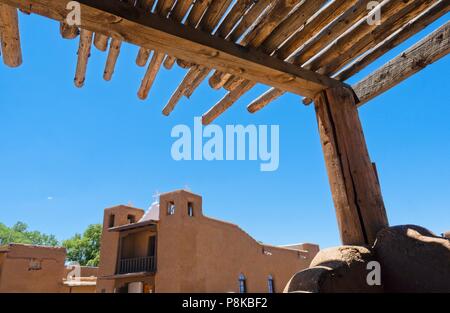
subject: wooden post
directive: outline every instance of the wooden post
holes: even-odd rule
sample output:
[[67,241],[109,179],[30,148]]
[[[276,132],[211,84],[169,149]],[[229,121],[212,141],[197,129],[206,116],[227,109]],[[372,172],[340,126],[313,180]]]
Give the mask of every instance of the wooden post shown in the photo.
[[3,60],[6,65],[10,67],[19,67],[22,63],[22,57],[20,41],[20,36],[18,22],[18,16],[17,9],[13,7],[4,4],[0,4],[0,31],[1,51],[3,55]]
[[377,232],[383,228],[389,226],[378,180],[368,153],[362,128],[358,113],[354,94],[349,88],[339,87],[325,90],[317,95],[314,102],[316,111],[320,136],[333,197],[342,243],[346,245],[368,245],[374,242]]

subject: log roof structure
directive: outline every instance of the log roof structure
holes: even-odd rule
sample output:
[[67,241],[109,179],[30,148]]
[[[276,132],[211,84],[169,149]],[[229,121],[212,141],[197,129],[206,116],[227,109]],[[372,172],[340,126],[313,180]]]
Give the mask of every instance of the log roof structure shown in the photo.
[[[79,37],[79,47],[75,81],[77,87],[83,86],[92,43],[100,52],[109,50],[103,77],[106,81],[112,78],[116,62],[120,54],[121,42],[127,42],[140,46],[136,60],[137,66],[148,66],[138,91],[139,98],[146,99],[161,67],[169,69],[176,63],[188,71],[163,109],[164,115],[169,115],[183,96],[189,98],[202,82],[208,80],[209,85],[215,89],[224,88],[229,92],[203,116],[203,124],[209,124],[259,82],[268,85],[272,88],[248,105],[248,111],[253,113],[261,109],[286,92],[292,92],[305,97],[306,105],[320,90],[344,85],[347,80],[387,52],[417,33],[449,11],[450,4],[449,0],[385,0],[376,2],[367,0],[125,0],[98,1],[94,0],[77,0],[81,6],[81,25],[68,26],[66,18],[72,8],[67,0],[0,0],[0,24],[4,62],[10,66],[17,66],[21,64],[20,38],[16,11],[12,8],[19,8],[22,12],[39,14],[61,22],[61,33],[63,37],[73,39]],[[399,64],[386,64],[390,73],[389,78],[385,79],[386,68],[377,71],[353,86],[360,105],[403,80],[407,76],[440,58],[448,52],[448,22],[436,33],[431,34],[409,52],[400,56]],[[422,47],[439,40],[443,43],[429,56],[429,49]],[[381,87],[376,75],[382,75],[384,82]]]
[[[351,107],[362,105],[449,53],[450,25],[448,21],[409,49],[351,87],[345,82],[379,58],[448,13],[450,6],[450,0],[171,0],[77,0],[0,0],[0,28],[4,63],[12,68],[22,63],[17,9],[27,14],[37,14],[60,22],[60,30],[63,37],[71,39],[79,38],[78,56],[74,82],[78,88],[84,85],[89,56],[94,48],[108,53],[103,76],[105,80],[111,80],[123,41],[140,47],[135,63],[147,69],[137,93],[139,98],[146,99],[153,84],[162,68],[171,69],[175,64],[187,70],[185,76],[162,109],[162,113],[169,116],[183,97],[189,98],[205,80],[214,89],[224,88],[229,92],[202,115],[203,124],[211,123],[258,83],[267,85],[271,88],[248,105],[247,110],[252,113],[257,112],[285,93],[290,92],[304,97],[303,103],[308,104],[314,101],[336,209],[346,217],[338,217],[343,243],[362,243],[373,242],[376,230],[388,224],[379,190],[372,194],[365,188],[378,189],[378,178],[373,172],[363,136],[341,136],[340,132],[360,129],[358,116]],[[359,182],[353,171],[371,171],[372,185]],[[73,25],[68,17],[78,3],[80,7],[80,25]],[[356,127],[347,129],[344,123],[355,123]],[[358,196],[369,199],[366,205]],[[357,142],[361,149],[353,149]],[[372,212],[365,216],[364,211]]]

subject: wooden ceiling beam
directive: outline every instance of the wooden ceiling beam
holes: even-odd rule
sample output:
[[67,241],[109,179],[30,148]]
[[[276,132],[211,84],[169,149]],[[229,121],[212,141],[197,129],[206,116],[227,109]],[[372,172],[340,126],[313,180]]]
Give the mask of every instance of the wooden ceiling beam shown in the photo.
[[12,67],[19,67],[22,63],[22,56],[20,40],[20,35],[18,23],[18,14],[16,8],[0,3],[0,31],[1,51],[3,55],[3,61],[7,66]]
[[[81,26],[109,36],[120,38],[132,43],[149,47],[157,47],[161,51],[167,51],[179,56],[193,59],[197,63],[210,65],[225,70],[231,69],[234,73],[271,85],[275,85],[299,94],[315,94],[317,90],[321,90],[331,85],[340,85],[340,83],[326,77],[312,73],[287,64],[256,51],[249,51],[235,44],[217,38],[204,33],[194,31],[187,27],[164,20],[154,15],[148,16],[133,8],[121,3],[111,2],[101,2],[82,0],[82,7],[83,17]],[[67,13],[64,0],[36,0],[32,1],[2,0],[0,2],[15,6],[25,10],[30,9],[33,13],[42,15],[56,20],[63,21]],[[95,6],[101,6],[104,10],[100,10]]]
[[441,0],[423,13],[407,23],[393,34],[378,44],[369,51],[356,59],[347,67],[342,71],[333,77],[343,82],[344,81],[356,74],[383,55],[422,30],[435,21],[449,12],[450,8],[450,2],[446,0]]
[[450,52],[450,22],[447,23],[389,62],[353,86],[355,92],[359,99],[358,105],[360,106],[379,95],[402,82],[404,80],[445,56]]

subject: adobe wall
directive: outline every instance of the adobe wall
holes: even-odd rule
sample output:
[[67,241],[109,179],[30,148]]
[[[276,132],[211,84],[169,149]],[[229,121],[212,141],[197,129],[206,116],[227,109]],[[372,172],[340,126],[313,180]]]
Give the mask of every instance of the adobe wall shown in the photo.
[[102,276],[109,276],[115,274],[119,242],[119,232],[109,232],[110,225],[109,224],[111,215],[114,215],[114,223],[113,227],[115,227],[128,224],[127,215],[131,214],[135,216],[136,222],[143,216],[144,212],[143,210],[125,206],[117,206],[111,208],[105,209],[104,214],[102,234],[101,242],[99,267],[97,285],[97,292],[113,292],[114,288],[114,280],[101,279]]
[[[313,255],[296,250],[265,246],[260,244],[235,225],[204,217],[202,213],[202,197],[183,191],[178,191],[160,196],[160,219],[158,226],[157,270],[156,279],[156,292],[239,292],[238,278],[240,273],[245,274],[247,292],[268,292],[268,276],[273,275],[275,292],[282,292],[287,282],[296,272],[309,266]],[[170,201],[175,201],[176,210],[174,215],[167,215],[167,206]],[[192,202],[194,206],[194,217],[189,216],[187,210],[187,202]]]
[[8,253],[1,253],[3,261],[1,263],[0,292],[61,292],[63,287],[62,280],[65,270],[64,264],[65,262],[66,252],[64,248],[56,247],[47,247],[26,245],[10,244]]

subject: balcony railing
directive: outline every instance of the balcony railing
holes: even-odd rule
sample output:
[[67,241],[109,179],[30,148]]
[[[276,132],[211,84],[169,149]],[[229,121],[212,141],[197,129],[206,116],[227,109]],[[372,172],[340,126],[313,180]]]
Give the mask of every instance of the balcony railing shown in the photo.
[[134,273],[145,272],[155,272],[156,268],[155,263],[155,258],[150,256],[151,257],[143,257],[120,259],[119,264],[118,274]]

